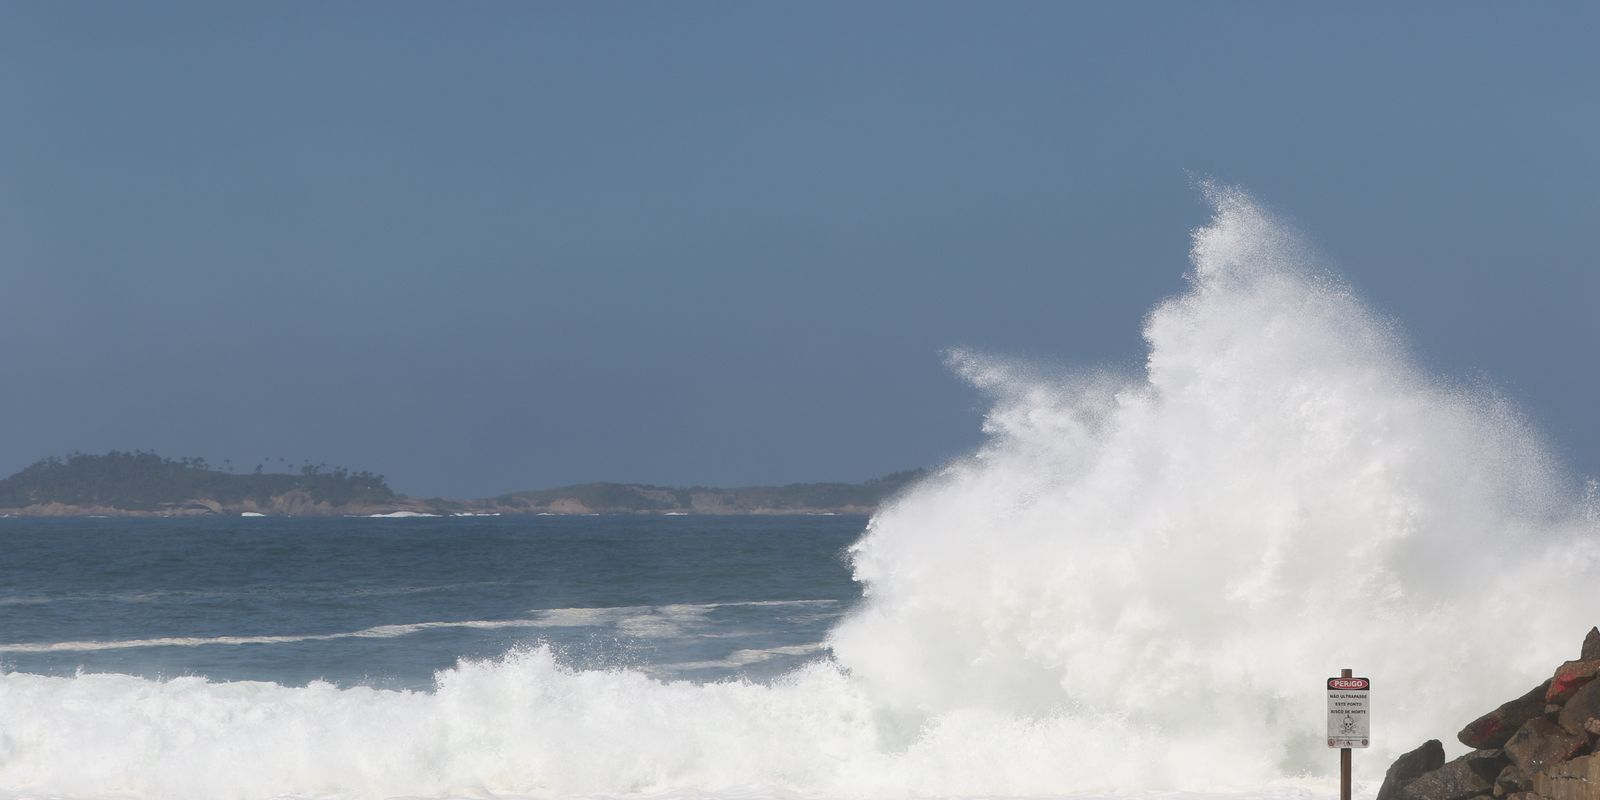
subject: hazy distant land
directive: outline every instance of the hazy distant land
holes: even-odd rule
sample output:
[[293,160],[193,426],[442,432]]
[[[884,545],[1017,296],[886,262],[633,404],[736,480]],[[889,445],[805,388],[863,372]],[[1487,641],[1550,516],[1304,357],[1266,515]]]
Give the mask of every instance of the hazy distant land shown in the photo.
[[410,497],[393,492],[382,475],[316,465],[301,466],[297,472],[235,472],[215,468],[202,458],[170,459],[153,453],[115,451],[102,455],[73,454],[64,458],[46,458],[0,481],[0,515],[36,517],[61,516],[186,516],[260,514],[278,516],[533,514],[745,514],[867,514],[923,474],[922,470],[903,471],[862,483],[809,483],[780,486],[725,488],[698,487],[682,488],[620,483],[590,483],[547,489],[515,492],[491,498],[464,500]]

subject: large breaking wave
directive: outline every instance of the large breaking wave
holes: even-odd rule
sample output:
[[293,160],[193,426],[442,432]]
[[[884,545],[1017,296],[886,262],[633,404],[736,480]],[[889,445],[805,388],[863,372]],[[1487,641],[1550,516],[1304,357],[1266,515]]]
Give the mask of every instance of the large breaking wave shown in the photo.
[[1415,365],[1393,329],[1320,266],[1296,236],[1237,190],[1208,187],[1216,217],[1195,234],[1189,290],[1156,306],[1147,319],[1148,362],[1143,374],[1062,374],[964,353],[953,357],[959,371],[994,398],[983,449],[949,466],[880,513],[851,553],[867,599],[828,637],[832,655],[769,684],[661,682],[635,670],[571,670],[541,647],[441,672],[431,692],[85,675],[69,678],[0,674],[0,794],[184,798],[672,794],[843,796],[1061,794],[1107,790],[1259,788],[1299,777],[1316,786],[1332,762],[1322,740],[1322,678],[1347,665],[1374,679],[1374,750],[1356,761],[1370,779],[1397,752],[1452,731],[1500,698],[1533,685],[1599,618],[1600,552],[1594,501],[1563,476],[1528,425],[1495,395],[1440,382]]

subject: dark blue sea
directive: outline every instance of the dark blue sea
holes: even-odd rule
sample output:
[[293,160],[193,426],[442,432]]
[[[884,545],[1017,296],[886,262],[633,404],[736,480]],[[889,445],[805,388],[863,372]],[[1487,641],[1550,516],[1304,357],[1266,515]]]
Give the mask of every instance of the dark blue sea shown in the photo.
[[464,659],[495,659],[515,649],[545,645],[565,664],[586,669],[630,667],[654,676],[705,681],[740,676],[763,681],[815,656],[827,628],[859,598],[843,553],[864,529],[865,517],[532,516],[487,518],[329,519],[254,518],[0,520],[0,665],[5,671],[60,676],[78,673],[123,673],[152,679],[200,675],[215,681],[268,681],[293,687],[320,680],[340,686],[427,689],[437,673]]

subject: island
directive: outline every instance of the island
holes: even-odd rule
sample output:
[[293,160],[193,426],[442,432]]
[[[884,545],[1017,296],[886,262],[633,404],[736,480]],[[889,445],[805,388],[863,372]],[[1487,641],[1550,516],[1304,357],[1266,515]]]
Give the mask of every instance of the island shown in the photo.
[[289,472],[268,472],[262,467],[242,473],[214,466],[201,458],[169,458],[145,451],[114,451],[104,454],[75,454],[41,460],[0,481],[0,516],[21,517],[102,516],[428,516],[638,514],[869,514],[927,473],[913,469],[858,483],[808,483],[730,488],[661,486],[604,482],[516,492],[480,499],[417,498],[393,492],[381,474],[308,464]]

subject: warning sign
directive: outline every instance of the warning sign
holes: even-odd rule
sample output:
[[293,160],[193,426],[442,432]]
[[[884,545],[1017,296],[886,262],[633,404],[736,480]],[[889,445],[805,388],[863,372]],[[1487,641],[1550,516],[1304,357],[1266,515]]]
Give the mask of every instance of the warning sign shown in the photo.
[[1328,721],[1328,748],[1366,748],[1370,746],[1369,705],[1370,680],[1366,678],[1354,677],[1340,677],[1327,679]]

